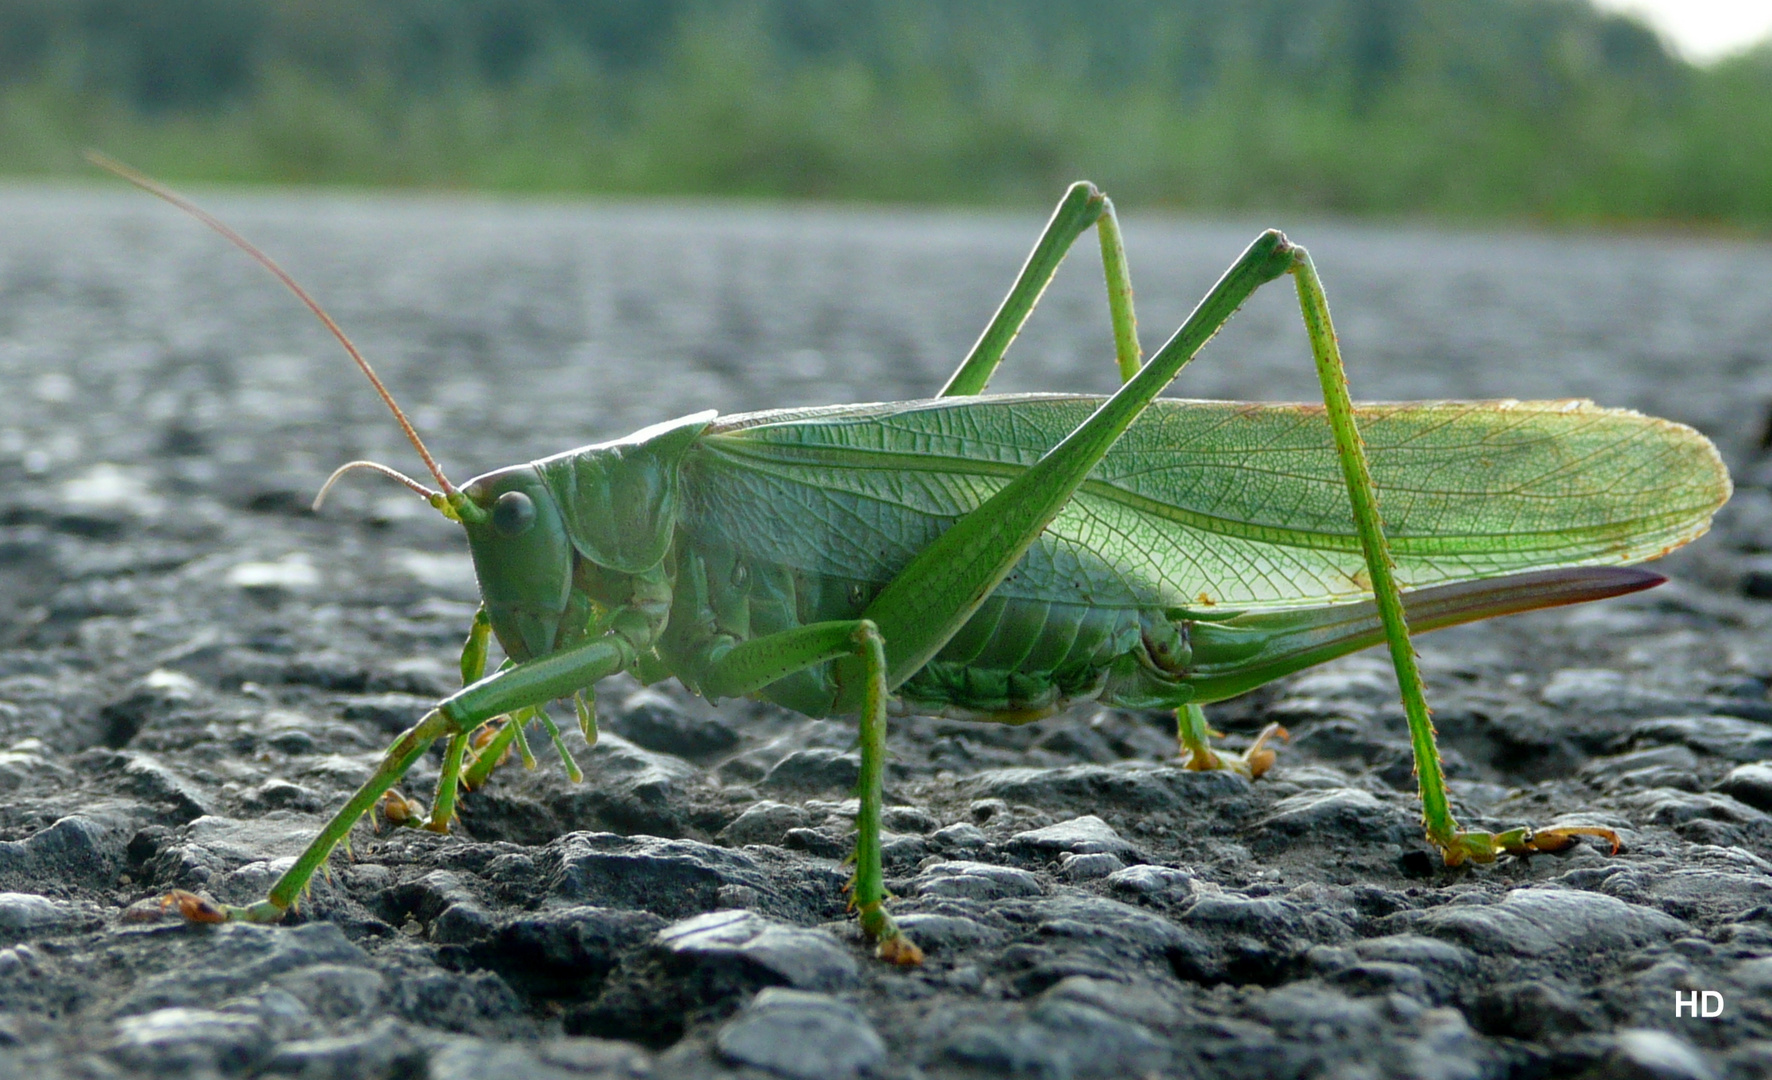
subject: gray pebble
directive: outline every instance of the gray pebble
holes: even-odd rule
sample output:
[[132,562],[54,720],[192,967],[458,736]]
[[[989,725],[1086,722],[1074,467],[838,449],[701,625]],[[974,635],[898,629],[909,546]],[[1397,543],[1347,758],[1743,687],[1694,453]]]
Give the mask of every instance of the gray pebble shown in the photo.
[[1612,1048],[1602,1063],[1601,1074],[1609,1080],[1717,1080],[1718,1075],[1699,1052],[1685,1041],[1667,1032],[1647,1029],[1628,1029],[1614,1034]]
[[1067,880],[1077,882],[1102,878],[1124,869],[1125,865],[1119,857],[1113,854],[1102,852],[1085,854],[1065,854],[1061,860],[1058,873]]
[[1269,815],[1256,824],[1255,829],[1264,836],[1326,839],[1346,834],[1367,835],[1387,832],[1399,826],[1409,824],[1408,815],[1361,789],[1344,788],[1308,791],[1278,801]]
[[1156,986],[1141,982],[1125,982],[1078,975],[1064,978],[1044,992],[1045,999],[1074,1001],[1153,1028],[1164,1028],[1177,1023],[1184,1017],[1182,1008]]
[[958,898],[985,901],[1007,898],[1044,895],[1045,888],[1035,875],[1021,869],[962,860],[955,860],[935,864],[924,869],[912,883],[912,891],[919,896]]
[[0,841],[0,880],[40,882],[46,885],[77,882],[108,887],[122,869],[126,858],[126,847],[133,830],[121,823],[83,815],[71,815],[60,819],[22,841]]
[[930,840],[946,850],[981,850],[990,847],[989,839],[984,832],[975,825],[967,822],[959,822],[939,829],[930,835]]
[[1716,786],[1717,790],[1757,809],[1772,812],[1772,762],[1762,761],[1738,766],[1730,771]]
[[1579,957],[1586,954],[1616,952],[1683,935],[1689,930],[1686,924],[1653,909],[1592,892],[1552,889],[1517,889],[1498,903],[1446,905],[1423,913],[1410,912],[1396,918],[1423,931],[1446,938],[1481,954],[1498,955]]
[[827,932],[782,924],[748,911],[717,911],[676,923],[658,932],[656,942],[680,961],[696,964],[739,965],[768,973],[771,981],[802,989],[828,990],[845,988],[855,982],[859,971],[853,954]]
[[975,796],[997,798],[1016,803],[1069,810],[1078,805],[1149,813],[1219,803],[1227,810],[1234,809],[1234,802],[1249,795],[1249,781],[1228,771],[1195,772],[1148,761],[1124,761],[1106,765],[1086,764],[1051,769],[1011,768],[985,771],[965,781],[964,789]]
[[519,1080],[584,1080],[588,1077],[611,1080],[648,1075],[650,1069],[645,1054],[634,1047],[597,1039],[568,1039],[520,1043],[450,1037],[432,1050],[428,1063],[427,1080]]
[[1059,998],[1040,1001],[1021,1018],[997,1023],[967,1025],[954,1032],[940,1049],[951,1060],[991,1076],[1053,1077],[1080,1080],[1133,1077],[1160,1071],[1170,1059],[1167,1047],[1142,1025],[1079,1002]]
[[759,993],[748,1008],[719,1032],[715,1042],[721,1054],[734,1062],[756,1066],[792,1080],[847,1080],[884,1062],[887,1049],[872,1025],[852,1006],[828,995],[781,988],[768,988]]
[[243,800],[247,805],[260,810],[277,809],[290,809],[313,812],[323,808],[323,799],[316,793],[307,788],[283,779],[274,778],[264,782],[245,794]]
[[1479,1027],[1488,1034],[1535,1041],[1549,1041],[1589,1030],[1595,1020],[1590,1013],[1563,985],[1552,981],[1532,979],[1499,984],[1484,990],[1473,1005],[1472,1016]]
[[0,892],[0,936],[18,938],[59,930],[81,920],[80,915],[68,904],[35,894]]
[[255,1066],[271,1049],[271,1038],[258,1018],[183,1007],[170,1007],[117,1020],[109,1054],[125,1066],[160,1073],[196,1073],[207,1069],[239,1074]]
[[722,843],[738,846],[749,844],[782,844],[787,832],[793,829],[805,827],[809,822],[809,814],[799,806],[765,800],[753,804],[720,831],[717,837]]
[[564,900],[645,910],[668,916],[683,916],[714,908],[722,885],[747,885],[766,897],[777,892],[757,861],[744,852],[684,839],[663,839],[647,836],[626,837],[610,833],[574,833],[552,842],[548,849],[557,866],[549,882],[550,893]]
[[1194,892],[1194,875],[1186,871],[1169,867],[1146,864],[1115,871],[1107,877],[1106,884],[1113,890],[1146,898],[1176,901],[1191,898]]
[[383,1018],[364,1031],[332,1036],[296,1039],[280,1043],[265,1062],[265,1073],[274,1076],[294,1076],[304,1080],[360,1080],[364,1078],[397,1075],[401,1070],[422,1075],[426,1056],[409,1035],[404,1024],[390,1018]]
[[1635,726],[1632,731],[1633,737],[1639,740],[1667,743],[1682,743],[1698,751],[1736,762],[1755,762],[1772,757],[1772,729],[1766,725],[1726,716],[1698,716],[1694,717],[1676,717],[1646,721]]
[[628,696],[614,715],[600,718],[601,726],[648,750],[688,757],[696,757],[728,750],[739,743],[739,733],[723,720],[711,715],[691,716],[672,699],[655,690],[647,689]]
[[1061,852],[1080,854],[1101,853],[1138,860],[1136,849],[1097,815],[1084,815],[1041,828],[1015,834],[1004,845],[1006,850],[1027,854],[1051,856]]
[[790,753],[770,769],[762,781],[765,786],[821,791],[854,789],[860,774],[860,759],[858,754],[820,747],[815,747]]
[[896,916],[897,924],[918,946],[931,953],[953,952],[969,947],[999,942],[1005,937],[1004,933],[973,919],[954,914],[925,912],[913,912]]
[[1657,825],[1677,825],[1694,820],[1705,819],[1741,824],[1772,821],[1772,817],[1727,795],[1688,792],[1670,788],[1653,788],[1628,798],[1627,802],[1641,814],[1644,820]]

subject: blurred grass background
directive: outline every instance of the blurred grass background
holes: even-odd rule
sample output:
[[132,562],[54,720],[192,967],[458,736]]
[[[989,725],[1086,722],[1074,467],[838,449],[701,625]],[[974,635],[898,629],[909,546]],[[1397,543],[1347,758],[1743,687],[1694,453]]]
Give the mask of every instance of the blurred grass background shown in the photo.
[[1676,58],[1646,26],[1571,0],[565,0],[0,0],[0,175],[90,176],[77,152],[93,145],[170,180],[970,203],[1047,204],[1068,180],[1089,176],[1125,203],[1203,210],[1300,209],[1339,213],[1592,222],[1675,222],[1763,231],[1772,223],[1772,44],[1702,68]]

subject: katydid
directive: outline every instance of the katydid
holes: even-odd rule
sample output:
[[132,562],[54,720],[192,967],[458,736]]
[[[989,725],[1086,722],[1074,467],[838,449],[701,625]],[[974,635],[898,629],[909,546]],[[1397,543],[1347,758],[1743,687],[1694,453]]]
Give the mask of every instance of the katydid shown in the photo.
[[[1165,345],[1141,365],[1128,271],[1112,202],[1087,182],[1069,188],[1003,304],[938,397],[923,401],[785,410],[723,417],[709,411],[452,485],[353,345],[269,259],[204,213],[141,176],[107,165],[216,227],[274,272],[323,318],[375,384],[437,481],[436,491],[383,465],[355,462],[401,480],[465,530],[484,602],[462,654],[463,685],[394,742],[379,767],[257,904],[224,907],[186,893],[167,898],[192,920],[278,922],[357,821],[379,803],[403,819],[424,815],[391,791],[436,739],[448,744],[427,827],[447,830],[460,785],[478,785],[539,720],[576,774],[546,704],[573,697],[585,737],[594,741],[593,686],[623,670],[650,682],[670,675],[708,699],[755,696],[811,716],[858,715],[861,765],[851,904],[883,959],[914,964],[921,955],[889,916],[880,859],[886,716],[893,710],[1020,724],[1080,701],[1176,712],[1184,766],[1260,774],[1274,758],[1261,740],[1242,756],[1214,752],[1201,706],[1380,641],[1388,643],[1411,733],[1427,840],[1451,864],[1562,849],[1583,833],[1618,842],[1593,826],[1467,832],[1453,817],[1409,633],[1636,591],[1665,579],[1626,565],[1655,558],[1703,534],[1731,487],[1715,447],[1690,427],[1584,401],[1351,404],[1326,299],[1308,253],[1275,230],[1260,234]],[[1092,225],[1101,242],[1121,389],[1111,396],[981,393],[1070,246]],[[1159,399],[1158,395],[1259,286],[1292,276],[1324,393],[1322,406]],[[498,672],[484,673],[492,636],[510,659]]]

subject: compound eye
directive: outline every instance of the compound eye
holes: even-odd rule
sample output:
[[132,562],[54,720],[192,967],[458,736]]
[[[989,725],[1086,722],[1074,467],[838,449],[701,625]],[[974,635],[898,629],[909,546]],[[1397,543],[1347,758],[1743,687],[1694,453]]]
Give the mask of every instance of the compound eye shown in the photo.
[[511,491],[503,494],[496,501],[491,513],[491,524],[494,531],[506,538],[516,538],[531,529],[536,517],[535,505],[528,496],[520,492]]

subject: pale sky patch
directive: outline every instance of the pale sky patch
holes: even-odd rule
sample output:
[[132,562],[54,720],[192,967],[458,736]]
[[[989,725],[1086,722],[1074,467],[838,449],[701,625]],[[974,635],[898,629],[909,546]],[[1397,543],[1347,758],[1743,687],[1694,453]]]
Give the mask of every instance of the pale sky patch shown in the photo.
[[1593,0],[1598,8],[1635,14],[1659,31],[1679,52],[1692,61],[1703,63],[1743,50],[1772,37],[1772,0]]

